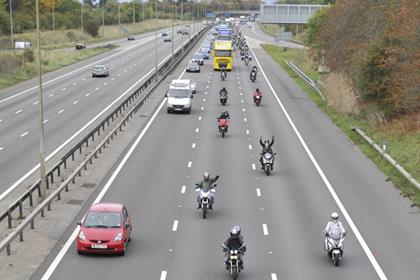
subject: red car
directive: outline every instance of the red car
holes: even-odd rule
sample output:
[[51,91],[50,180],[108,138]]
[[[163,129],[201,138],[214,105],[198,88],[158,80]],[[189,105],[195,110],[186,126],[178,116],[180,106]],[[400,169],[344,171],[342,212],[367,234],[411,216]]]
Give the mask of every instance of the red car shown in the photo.
[[115,254],[113,253],[124,255],[126,250],[126,244],[130,241],[130,237],[132,229],[131,219],[125,206],[121,204],[109,203],[99,203],[93,205],[88,211],[82,222],[79,222],[80,229],[77,238],[77,251],[79,254],[84,253],[96,253]]

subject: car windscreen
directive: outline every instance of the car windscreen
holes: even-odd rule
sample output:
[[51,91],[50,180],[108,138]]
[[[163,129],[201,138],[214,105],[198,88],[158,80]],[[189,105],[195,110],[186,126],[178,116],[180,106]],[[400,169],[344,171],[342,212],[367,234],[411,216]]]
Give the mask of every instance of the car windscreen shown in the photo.
[[168,96],[168,97],[181,98],[189,98],[190,96],[189,90],[187,89],[169,89]]
[[84,227],[89,228],[120,228],[121,226],[121,215],[119,212],[97,211],[92,211],[87,214],[87,215],[84,221]]
[[215,56],[218,57],[231,57],[232,55],[230,50],[216,50],[215,52]]
[[105,67],[103,66],[97,66],[96,65],[95,70],[105,70]]

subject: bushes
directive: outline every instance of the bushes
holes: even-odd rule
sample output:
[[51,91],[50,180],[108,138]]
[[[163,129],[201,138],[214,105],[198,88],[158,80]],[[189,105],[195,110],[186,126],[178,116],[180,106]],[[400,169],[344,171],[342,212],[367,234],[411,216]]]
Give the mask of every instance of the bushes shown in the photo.
[[92,36],[95,37],[98,35],[99,29],[99,23],[96,19],[91,16],[87,16],[85,19],[84,26],[83,26],[85,31]]
[[24,61],[27,62],[34,62],[35,59],[34,52],[32,49],[25,49],[23,55]]

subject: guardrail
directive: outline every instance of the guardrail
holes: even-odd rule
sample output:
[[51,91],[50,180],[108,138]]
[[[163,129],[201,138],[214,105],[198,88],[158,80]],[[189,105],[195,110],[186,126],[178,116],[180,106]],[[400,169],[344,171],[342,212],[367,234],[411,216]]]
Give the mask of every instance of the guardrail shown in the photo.
[[416,181],[416,179],[408,172],[396,161],[388,154],[384,150],[380,148],[380,146],[375,143],[368,135],[359,128],[357,127],[352,127],[352,130],[355,131],[363,138],[372,146],[395,168],[412,184],[418,189],[420,190],[420,183]]
[[[81,176],[83,170],[87,170],[87,166],[92,163],[94,158],[104,149],[117,134],[126,125],[129,120],[153,93],[158,86],[179,63],[201,37],[208,28],[205,28],[197,33],[180,49],[158,69],[158,79],[154,85],[149,89],[142,99],[127,112],[123,118],[101,142],[71,174],[68,178],[43,201],[15,228],[0,243],[0,252],[6,247],[7,251],[7,255],[10,255],[10,243],[19,235],[20,242],[24,240],[23,235],[24,229],[30,224],[33,230],[35,226],[35,219],[40,213],[43,218],[45,214],[45,207],[50,212],[53,199],[61,200],[61,193],[68,190],[70,184],[74,184],[77,177]],[[71,158],[74,162],[77,151],[81,154],[83,149],[89,147],[89,140],[94,141],[95,135],[105,131],[105,125],[109,126],[112,121],[122,114],[125,109],[139,97],[156,78],[156,74],[153,74],[132,94],[127,98],[97,126],[68,152],[55,166],[48,171],[47,176],[47,188],[49,189],[50,184],[54,183],[54,172],[57,176],[61,176],[62,169],[67,168],[67,161]],[[36,191],[40,198],[40,180],[39,180],[29,188],[29,190],[13,203],[0,217],[0,222],[8,217],[8,228],[12,229],[12,212],[19,207],[19,218],[23,217],[23,204],[28,198],[31,208],[33,205],[33,196]]]
[[325,98],[320,89],[318,88],[316,83],[301,70],[291,62],[289,61],[285,61],[286,64],[298,75],[310,86],[316,91],[321,98],[325,101]]

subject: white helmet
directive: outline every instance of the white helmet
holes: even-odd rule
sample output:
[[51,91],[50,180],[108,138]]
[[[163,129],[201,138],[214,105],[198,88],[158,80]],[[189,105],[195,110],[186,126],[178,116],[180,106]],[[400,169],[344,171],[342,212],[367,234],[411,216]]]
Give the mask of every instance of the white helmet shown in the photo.
[[336,221],[338,221],[339,216],[337,212],[333,212],[331,215],[331,220],[335,222]]
[[203,176],[204,178],[204,180],[209,180],[209,173],[208,172],[204,172]]

